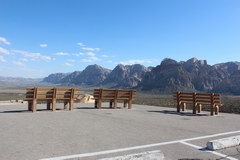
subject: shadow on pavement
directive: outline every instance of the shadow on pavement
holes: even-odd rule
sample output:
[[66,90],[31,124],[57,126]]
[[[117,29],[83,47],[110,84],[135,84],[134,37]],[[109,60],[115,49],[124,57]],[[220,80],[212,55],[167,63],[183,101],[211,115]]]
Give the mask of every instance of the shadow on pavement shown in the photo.
[[[108,109],[114,110],[113,108],[105,107],[101,107],[103,108],[99,109],[92,107],[76,107],[78,108],[74,108],[74,110],[93,110],[93,109],[98,110],[105,109],[103,110]],[[25,110],[9,110],[7,111],[1,111],[0,114],[3,113],[25,113],[30,112],[30,113],[33,111]],[[44,111],[50,112],[53,110],[41,109],[37,109],[37,113],[39,110],[39,112]],[[55,110],[60,111],[70,111],[67,109],[58,108]],[[115,109],[122,109],[122,107],[118,107]]]
[[147,112],[152,112],[166,114],[170,114],[184,116],[210,116],[207,114],[195,114],[187,112],[180,112],[174,111],[164,110],[162,111],[149,111]]

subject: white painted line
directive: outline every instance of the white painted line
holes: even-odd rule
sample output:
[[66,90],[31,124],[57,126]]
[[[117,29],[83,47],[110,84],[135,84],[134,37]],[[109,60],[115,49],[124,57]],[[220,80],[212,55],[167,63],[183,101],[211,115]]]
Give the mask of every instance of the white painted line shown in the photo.
[[197,149],[202,149],[202,147],[198,146],[185,142],[181,142],[179,143],[184,144]]
[[177,143],[179,143],[189,141],[202,139],[214,137],[226,135],[231,134],[240,133],[240,130],[236,131],[227,132],[216,134],[206,136],[202,136],[193,138],[184,139],[180,140],[176,140],[172,141],[164,142],[152,144],[143,145],[139,146],[136,146],[124,148],[109,150],[96,152],[88,153],[79,154],[71,155],[57,157],[49,158],[39,159],[42,160],[61,160],[73,158],[80,158],[84,157],[95,156],[104,154],[108,154],[112,153],[121,152],[132,150],[147,148],[159,146],[172,144]]
[[232,134],[240,133],[240,130],[236,131],[227,132],[216,134],[205,136],[203,136],[192,138],[181,140],[184,141],[190,141],[202,139],[215,137],[220,136],[222,136]]
[[227,155],[214,151],[213,151],[206,149],[201,148],[203,147],[198,146],[185,142],[181,142],[179,143],[184,144],[197,149],[203,149],[203,151],[214,154],[223,158],[225,158],[231,160],[239,160],[233,157],[231,157]]

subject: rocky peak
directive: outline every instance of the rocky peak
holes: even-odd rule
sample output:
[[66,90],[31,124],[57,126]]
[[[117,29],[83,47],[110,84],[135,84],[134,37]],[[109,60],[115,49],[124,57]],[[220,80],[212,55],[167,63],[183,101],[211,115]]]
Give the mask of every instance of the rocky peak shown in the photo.
[[178,63],[178,62],[174,60],[169,58],[165,58],[161,63],[160,65],[162,66],[173,65],[177,65]]
[[69,73],[53,73],[55,74],[51,74],[47,77],[43,79],[43,82],[54,83],[61,83],[61,80],[65,78],[65,77],[69,75]]
[[194,57],[190,59],[185,62],[186,64],[191,65],[207,65],[207,61],[205,60],[198,60],[198,59]]
[[95,74],[99,73],[103,73],[103,74],[112,72],[111,71],[111,70],[104,68],[96,64],[92,65],[90,65],[85,68],[82,72],[83,74],[87,73],[85,74],[94,73],[92,74],[96,73]]
[[85,68],[72,82],[76,84],[82,84],[91,85],[95,85],[99,84],[104,81],[109,74],[110,74],[111,70],[107,69],[95,64],[96,65],[90,65]]
[[186,63],[194,64],[194,63],[198,62],[198,59],[194,57],[186,61]]
[[200,71],[202,67],[203,68],[206,67],[207,65],[208,67],[207,62],[206,60],[199,60],[196,58],[192,58],[188,60],[187,61],[182,63],[183,67],[189,72],[194,72],[196,73]]
[[111,87],[121,87],[128,88],[137,86],[138,84],[142,79],[146,72],[150,71],[149,69],[144,66],[139,64],[131,65],[124,65],[120,64],[116,66],[103,83],[106,84],[111,84]]

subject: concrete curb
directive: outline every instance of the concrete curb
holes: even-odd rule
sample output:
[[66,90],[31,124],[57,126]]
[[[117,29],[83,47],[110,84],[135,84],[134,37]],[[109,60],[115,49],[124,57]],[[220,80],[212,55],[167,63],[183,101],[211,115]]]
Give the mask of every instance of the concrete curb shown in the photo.
[[240,136],[232,136],[234,137],[229,137],[221,139],[214,140],[212,141],[208,141],[207,144],[207,148],[210,150],[214,150],[223,149],[229,147],[237,146],[240,145]]
[[98,160],[164,160],[164,156],[162,152],[159,150],[154,150],[156,151],[151,151],[139,153],[127,155],[125,155],[117,157],[108,158],[100,159]]

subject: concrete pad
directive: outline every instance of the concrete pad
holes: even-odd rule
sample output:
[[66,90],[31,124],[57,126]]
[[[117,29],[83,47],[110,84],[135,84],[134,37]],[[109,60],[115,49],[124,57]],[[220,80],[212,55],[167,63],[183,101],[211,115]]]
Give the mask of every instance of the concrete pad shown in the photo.
[[210,150],[217,150],[226,148],[240,145],[240,136],[232,136],[234,137],[229,137],[221,139],[214,140],[210,141],[207,142],[207,148]]
[[164,154],[159,150],[155,150],[157,151],[151,151],[139,153],[127,155],[125,155],[117,157],[108,158],[100,159],[98,160],[147,160],[145,159],[150,160],[163,160],[164,158]]

